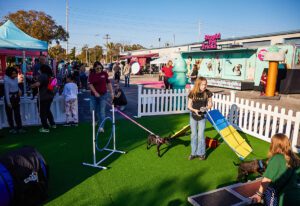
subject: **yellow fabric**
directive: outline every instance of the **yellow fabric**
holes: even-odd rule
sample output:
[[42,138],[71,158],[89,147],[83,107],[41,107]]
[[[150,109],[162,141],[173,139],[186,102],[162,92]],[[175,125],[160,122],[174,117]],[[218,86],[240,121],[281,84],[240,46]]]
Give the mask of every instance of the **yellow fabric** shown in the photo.
[[235,152],[239,157],[243,159],[247,157],[252,151],[252,149],[249,145],[240,135],[233,126],[229,126],[220,131],[220,133],[224,140]]
[[190,125],[187,125],[185,126],[180,130],[171,136],[171,138],[174,138],[179,137],[183,135],[188,131],[190,130]]

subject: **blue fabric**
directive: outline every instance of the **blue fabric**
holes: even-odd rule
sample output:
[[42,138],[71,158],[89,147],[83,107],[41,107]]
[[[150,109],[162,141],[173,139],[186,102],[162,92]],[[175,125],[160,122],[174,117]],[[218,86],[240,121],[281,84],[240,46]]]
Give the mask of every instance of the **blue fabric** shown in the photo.
[[17,27],[15,25],[12,21],[8,20],[6,23],[1,26],[0,27],[0,48],[10,48],[14,49],[31,50],[38,50],[47,51],[48,49],[48,44],[46,41],[42,41],[34,38],[28,35],[21,30]]
[[6,206],[10,205],[11,201],[12,201],[14,188],[13,181],[12,177],[7,169],[0,163],[0,193],[1,197],[0,200],[0,205],[2,206]]
[[278,206],[279,204],[279,199],[277,191],[272,187],[268,186],[266,190],[263,195],[264,201],[264,205],[269,206]]
[[216,126],[219,132],[220,131],[221,131],[229,126],[228,122],[226,122],[228,121],[224,122],[221,124],[216,125]]
[[219,110],[212,110],[210,111],[209,112],[208,119],[212,125],[214,121],[215,123],[216,124],[221,124],[219,123],[224,122],[225,118],[220,112]]
[[191,155],[196,156],[196,155],[200,156],[201,155],[205,155],[206,147],[204,133],[205,128],[206,118],[203,119],[198,121],[194,120],[192,116],[190,114],[190,119],[191,137]]

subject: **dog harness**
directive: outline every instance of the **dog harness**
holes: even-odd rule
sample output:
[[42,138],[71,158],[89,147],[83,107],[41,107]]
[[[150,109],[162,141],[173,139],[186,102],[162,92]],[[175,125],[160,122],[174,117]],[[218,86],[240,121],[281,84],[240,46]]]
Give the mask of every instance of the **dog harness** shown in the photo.
[[158,143],[163,144],[164,143],[162,138],[159,138],[159,136],[156,136],[156,144],[160,144]]

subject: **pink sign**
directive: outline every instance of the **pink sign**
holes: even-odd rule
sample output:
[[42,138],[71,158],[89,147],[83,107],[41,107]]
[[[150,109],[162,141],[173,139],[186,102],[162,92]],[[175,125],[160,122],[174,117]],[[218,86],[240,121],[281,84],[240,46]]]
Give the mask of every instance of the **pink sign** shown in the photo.
[[222,34],[218,33],[214,35],[205,35],[205,40],[202,44],[201,48],[202,50],[217,49],[217,40],[220,39],[221,39],[221,35]]
[[261,49],[258,53],[258,58],[260,61],[264,61],[264,54],[268,51],[265,49]]

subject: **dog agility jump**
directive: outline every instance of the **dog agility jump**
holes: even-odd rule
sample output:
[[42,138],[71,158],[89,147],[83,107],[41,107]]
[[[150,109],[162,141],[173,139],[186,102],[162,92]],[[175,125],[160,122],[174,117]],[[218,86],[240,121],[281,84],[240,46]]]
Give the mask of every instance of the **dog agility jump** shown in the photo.
[[[119,153],[124,154],[127,152],[121,151],[116,149],[116,141],[115,122],[115,109],[113,104],[112,106],[112,118],[108,117],[107,117],[100,123],[96,134],[95,127],[96,129],[95,116],[95,112],[93,109],[92,116],[92,125],[93,129],[92,131],[93,135],[92,139],[93,143],[93,163],[82,163],[83,165],[98,168],[103,169],[107,169],[107,167],[99,165],[103,162],[114,153]],[[104,127],[106,121],[111,121],[112,123],[112,129],[110,137],[108,141],[104,147],[103,148],[99,148],[98,145],[98,138],[102,133],[100,132],[100,128]],[[96,154],[96,150],[100,152],[105,151],[109,151],[110,153],[97,162]],[[112,149],[108,148],[112,138],[113,140],[113,147]]]

